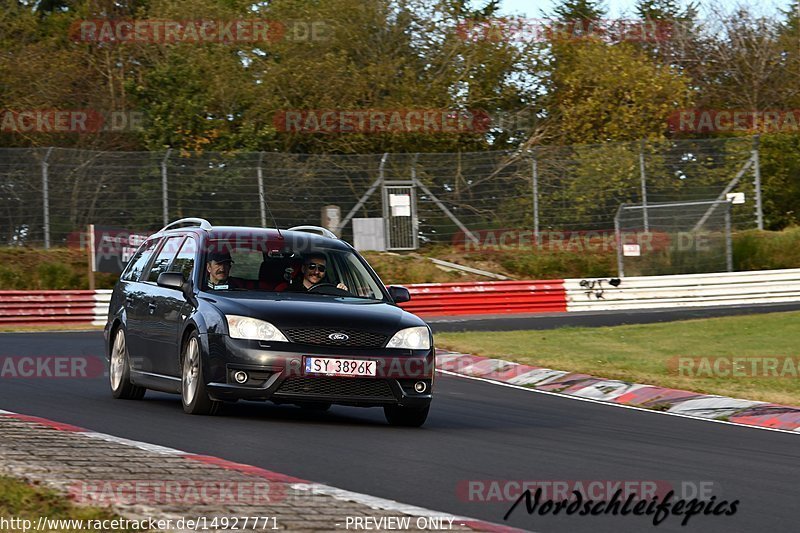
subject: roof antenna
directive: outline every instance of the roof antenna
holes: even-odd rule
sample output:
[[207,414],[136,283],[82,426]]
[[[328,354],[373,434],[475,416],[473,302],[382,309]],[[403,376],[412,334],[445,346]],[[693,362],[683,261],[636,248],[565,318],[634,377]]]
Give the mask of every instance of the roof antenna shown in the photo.
[[[268,204],[265,193],[264,193],[262,177],[261,175],[262,163],[264,152],[259,152],[258,166],[257,166],[259,181],[259,190],[261,198],[262,203],[266,208],[272,220],[274,226],[278,233],[279,239],[283,240],[284,239]],[[263,211],[262,216],[263,218]]]
[[280,239],[283,240],[284,238],[281,233],[281,231],[277,224],[269,206],[268,203],[265,202],[266,207],[273,222],[273,224],[278,233]]

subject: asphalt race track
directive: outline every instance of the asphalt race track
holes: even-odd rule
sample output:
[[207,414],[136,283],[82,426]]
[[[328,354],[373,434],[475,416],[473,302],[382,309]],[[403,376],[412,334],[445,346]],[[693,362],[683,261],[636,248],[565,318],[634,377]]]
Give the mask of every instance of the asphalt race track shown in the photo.
[[476,331],[542,330],[563,327],[593,327],[666,322],[683,320],[789,311],[800,311],[800,303],[781,303],[779,304],[768,304],[732,306],[656,309],[642,309],[626,311],[605,311],[558,313],[522,315],[446,316],[427,319],[434,332]]
[[[112,400],[104,375],[89,378],[0,378],[0,409],[49,418],[110,434],[250,464],[318,482],[437,510],[501,523],[512,502],[474,502],[457,490],[470,480],[652,480],[679,486],[681,481],[713,482],[718,500],[740,500],[735,516],[696,516],[683,528],[678,517],[669,517],[655,529],[649,516],[528,516],[521,504],[507,523],[524,529],[569,532],[637,531],[797,531],[797,480],[800,473],[800,436],[607,406],[448,376],[438,379],[432,414],[423,429],[391,428],[385,424],[381,410],[335,407],[328,413],[306,413],[295,407],[248,403],[226,406],[222,417],[198,417],[183,414],[178,397],[149,392],[144,402]],[[102,335],[90,333],[0,334],[0,356],[75,356],[102,357]]]

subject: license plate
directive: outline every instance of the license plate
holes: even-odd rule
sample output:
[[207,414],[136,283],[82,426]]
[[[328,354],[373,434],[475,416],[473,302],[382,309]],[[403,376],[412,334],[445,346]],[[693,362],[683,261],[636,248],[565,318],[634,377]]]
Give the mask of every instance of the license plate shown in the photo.
[[305,357],[305,374],[317,374],[333,376],[376,376],[377,365],[376,361],[352,359]]

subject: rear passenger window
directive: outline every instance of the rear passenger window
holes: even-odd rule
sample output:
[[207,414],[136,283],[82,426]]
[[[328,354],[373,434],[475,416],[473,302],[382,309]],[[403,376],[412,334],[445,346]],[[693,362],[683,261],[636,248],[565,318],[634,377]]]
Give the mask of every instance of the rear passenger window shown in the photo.
[[139,281],[141,277],[142,271],[149,260],[154,250],[160,239],[153,239],[145,243],[134,256],[129,263],[128,266],[120,278],[125,281]]
[[189,236],[184,242],[178,254],[169,269],[170,272],[178,272],[182,273],[185,279],[191,278],[193,270],[197,248],[195,240]]
[[160,274],[167,271],[168,267],[177,253],[184,237],[183,236],[169,237],[163,245],[151,267],[146,281],[156,282]]

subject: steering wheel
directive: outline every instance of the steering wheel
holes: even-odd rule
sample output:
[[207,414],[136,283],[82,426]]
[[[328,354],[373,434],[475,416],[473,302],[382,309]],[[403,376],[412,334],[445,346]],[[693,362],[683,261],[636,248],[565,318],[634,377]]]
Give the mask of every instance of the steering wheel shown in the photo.
[[345,296],[350,295],[350,292],[345,290],[338,287],[332,283],[323,282],[318,284],[314,285],[307,290],[308,293],[317,292],[324,294],[338,296]]

